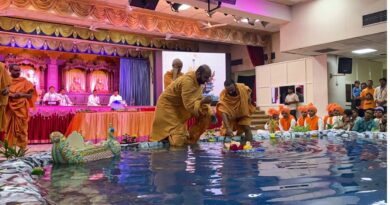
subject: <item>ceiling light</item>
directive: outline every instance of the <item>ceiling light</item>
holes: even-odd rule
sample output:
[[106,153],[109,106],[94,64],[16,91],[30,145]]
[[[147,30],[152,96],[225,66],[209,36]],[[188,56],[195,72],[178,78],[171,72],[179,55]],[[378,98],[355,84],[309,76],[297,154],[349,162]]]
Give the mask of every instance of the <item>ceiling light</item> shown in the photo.
[[256,18],[255,22],[259,22],[261,20],[257,19]]
[[365,48],[367,49],[361,49],[352,51],[352,53],[357,54],[365,54],[370,53],[378,51],[377,50],[369,48]]
[[263,21],[261,21],[261,25],[262,24],[264,28],[269,24],[269,22]]
[[241,18],[241,20],[240,21],[244,23],[248,23],[249,22],[249,18]]
[[191,6],[186,4],[181,4],[178,9],[180,11],[186,10],[190,8],[191,8]]

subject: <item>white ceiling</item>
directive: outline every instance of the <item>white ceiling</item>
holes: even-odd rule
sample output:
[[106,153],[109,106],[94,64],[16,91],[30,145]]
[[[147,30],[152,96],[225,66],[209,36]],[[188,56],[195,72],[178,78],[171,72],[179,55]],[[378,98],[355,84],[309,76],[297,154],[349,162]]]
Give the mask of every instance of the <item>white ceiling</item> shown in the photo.
[[[239,23],[235,22],[233,16],[228,14],[226,15],[223,13],[217,11],[213,14],[211,18],[207,16],[206,10],[200,8],[196,10],[193,6],[190,9],[178,12],[173,12],[170,5],[164,0],[160,0],[155,10],[157,12],[158,12],[170,15],[178,16],[186,18],[189,18],[205,22],[210,22],[216,24],[228,24],[228,26],[232,26],[237,27],[269,32],[274,32],[279,31],[279,25],[270,23],[265,27],[259,22],[255,23],[255,26],[252,26],[246,23],[239,22]],[[238,16],[236,18],[246,17],[244,16]],[[216,7],[214,4],[212,8]]]
[[[381,62],[386,61],[387,53],[387,32],[380,33],[344,40],[331,43],[320,45],[290,51],[287,53],[292,53],[304,55],[320,55],[321,53],[315,51],[328,48],[332,49],[336,49],[336,51],[327,52],[326,54],[332,54],[346,57],[357,58],[361,58],[370,60],[381,61]],[[377,50],[376,52],[361,55],[352,53],[353,50],[363,49],[365,48],[371,48]]]

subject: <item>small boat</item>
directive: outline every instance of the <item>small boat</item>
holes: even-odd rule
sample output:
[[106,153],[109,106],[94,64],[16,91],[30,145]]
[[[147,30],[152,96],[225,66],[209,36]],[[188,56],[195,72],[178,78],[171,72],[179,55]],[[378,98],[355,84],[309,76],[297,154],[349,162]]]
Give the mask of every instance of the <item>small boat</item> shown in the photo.
[[51,133],[50,138],[53,145],[52,148],[52,155],[53,163],[58,164],[76,164],[89,162],[109,158],[120,155],[121,149],[120,143],[116,139],[113,134],[115,129],[110,125],[108,131],[108,137],[107,141],[103,141],[96,145],[89,143],[84,143],[84,137],[79,133],[75,131],[70,134],[66,139],[63,134],[59,132],[55,132]]

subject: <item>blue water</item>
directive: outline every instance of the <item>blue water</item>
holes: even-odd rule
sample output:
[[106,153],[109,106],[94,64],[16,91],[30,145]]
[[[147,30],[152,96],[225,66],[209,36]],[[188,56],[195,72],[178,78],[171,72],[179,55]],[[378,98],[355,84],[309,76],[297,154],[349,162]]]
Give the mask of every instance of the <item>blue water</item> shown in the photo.
[[280,142],[264,143],[267,151],[263,153],[257,153],[253,155],[241,155],[234,153],[222,153],[220,143],[202,143],[198,145],[180,149],[170,148],[156,151],[123,151],[120,159],[113,159],[90,163],[85,165],[69,166],[49,166],[45,176],[38,182],[47,193],[46,199],[57,204],[210,204],[214,205],[225,204],[297,204],[301,205],[312,204],[318,205],[327,204],[337,205],[346,204],[372,204],[379,201],[386,201],[386,145],[368,143],[358,140],[319,140],[317,145],[323,151],[315,152],[287,149],[280,146]]

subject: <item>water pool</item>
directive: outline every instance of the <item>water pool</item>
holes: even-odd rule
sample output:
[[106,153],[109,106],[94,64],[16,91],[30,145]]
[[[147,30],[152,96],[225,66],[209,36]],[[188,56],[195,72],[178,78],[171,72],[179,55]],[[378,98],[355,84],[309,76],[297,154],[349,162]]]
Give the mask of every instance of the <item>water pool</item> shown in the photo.
[[289,141],[282,142],[268,141],[263,142],[266,152],[249,155],[240,155],[236,153],[221,153],[222,143],[202,143],[182,149],[172,148],[150,151],[123,151],[120,159],[105,160],[77,166],[61,166],[53,165],[46,167],[46,174],[38,181],[47,194],[45,198],[57,204],[217,204],[314,204],[318,205],[327,204],[337,205],[346,204],[381,204],[380,201],[386,201],[386,143],[371,143],[355,139],[341,140],[319,139],[316,144],[322,151],[310,151],[290,148],[295,146]]

